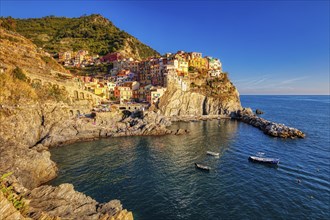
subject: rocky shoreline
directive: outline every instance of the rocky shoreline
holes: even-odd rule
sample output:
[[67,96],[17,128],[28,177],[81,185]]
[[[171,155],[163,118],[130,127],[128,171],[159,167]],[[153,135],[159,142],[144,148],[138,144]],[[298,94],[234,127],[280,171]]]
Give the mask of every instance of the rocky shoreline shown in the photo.
[[230,116],[220,115],[206,115],[196,116],[188,115],[184,115],[182,116],[172,116],[170,117],[170,121],[175,122],[189,122],[204,121],[218,119],[218,120],[223,119],[231,119],[231,117]]
[[34,219],[40,219],[46,212],[48,216],[59,216],[64,219],[110,219],[133,219],[132,213],[127,211],[128,210],[123,210],[122,206],[119,200],[113,200],[107,203],[103,203],[101,204],[97,202],[90,197],[83,194],[75,191],[72,184],[61,184],[60,186],[56,187],[45,185],[34,189],[28,193],[28,199],[31,199],[30,206],[30,216]]
[[292,138],[290,139],[299,138],[304,138],[305,134],[301,131],[295,128],[289,127],[283,124],[281,124],[269,121],[254,115],[251,109],[243,109],[242,111],[238,111],[236,119],[260,129],[261,130],[266,134],[270,136],[284,138]]
[[[224,115],[178,116],[166,117],[152,111],[147,111],[142,117],[133,114],[125,118],[119,112],[105,113],[98,113],[95,119],[87,117],[65,116],[60,111],[66,108],[59,108],[50,104],[41,107],[41,113],[31,114],[38,117],[32,119],[36,124],[27,123],[27,128],[22,127],[16,129],[30,129],[35,126],[39,129],[38,134],[31,141],[31,137],[24,137],[25,131],[21,137],[18,133],[16,138],[4,140],[2,140],[4,144],[0,147],[2,158],[0,162],[0,167],[1,173],[7,172],[15,170],[15,176],[8,181],[15,189],[16,193],[25,193],[30,201],[30,210],[28,216],[34,219],[51,218],[51,216],[55,216],[63,218],[74,218],[86,216],[90,216],[90,219],[133,219],[132,213],[122,208],[121,204],[117,199],[101,205],[91,198],[75,191],[71,184],[63,184],[58,187],[46,186],[39,186],[42,184],[56,177],[58,170],[55,163],[50,158],[49,148],[68,144],[81,141],[93,140],[106,137],[132,136],[155,135],[165,135],[169,134],[178,135],[189,133],[189,131],[181,129],[174,131],[169,130],[167,127],[171,125],[171,121],[180,121],[189,122],[219,119],[235,119],[251,125],[258,128],[268,135],[276,137],[286,138],[305,137],[303,133],[297,129],[291,128],[284,125],[271,122],[254,115],[251,109],[238,110],[234,115],[236,117],[231,117]],[[24,119],[16,116],[7,123],[13,124],[12,120],[16,120],[14,124],[18,124]],[[7,136],[5,131],[1,130],[2,138]],[[0,208],[0,214],[9,213]],[[57,108],[57,114],[48,114],[53,112]],[[11,113],[16,112],[11,109]]]
[[105,137],[131,136],[138,135],[160,135],[173,134],[177,135],[187,133],[183,130],[172,131],[166,128],[172,123],[164,117],[152,112],[147,112],[140,117],[134,115],[124,118],[121,112],[117,111],[111,112],[97,113],[95,118],[72,115],[68,114],[68,110],[73,107],[63,104],[51,102],[41,104],[14,106],[0,105],[1,116],[0,135],[0,176],[5,173],[14,172],[7,181],[5,185],[12,186],[17,195],[25,195],[29,205],[29,211],[24,217],[12,206],[1,193],[0,198],[0,204],[7,204],[0,208],[0,216],[4,216],[3,219],[23,219],[27,218],[40,219],[86,219],[86,215],[90,219],[125,219],[129,220],[133,219],[133,214],[123,208],[117,199],[105,204],[100,204],[81,193],[74,191],[72,184],[66,184],[56,187],[41,185],[56,177],[58,169],[55,163],[51,160],[49,148],[81,141],[93,140]]

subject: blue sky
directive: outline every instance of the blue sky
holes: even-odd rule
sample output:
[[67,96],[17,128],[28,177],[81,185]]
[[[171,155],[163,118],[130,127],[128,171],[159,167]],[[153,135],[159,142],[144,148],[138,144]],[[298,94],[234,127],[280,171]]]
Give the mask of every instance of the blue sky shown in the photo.
[[43,17],[49,15],[72,17],[78,17],[84,14],[98,13],[111,20],[115,25],[136,37],[143,42],[162,53],[180,50],[201,52],[205,55],[217,57],[222,61],[224,71],[229,71],[229,75],[241,94],[330,94],[329,89],[329,1],[204,1],[186,0],[148,1],[68,0],[46,1],[48,0],[31,1],[1,0],[0,15],[18,18]]

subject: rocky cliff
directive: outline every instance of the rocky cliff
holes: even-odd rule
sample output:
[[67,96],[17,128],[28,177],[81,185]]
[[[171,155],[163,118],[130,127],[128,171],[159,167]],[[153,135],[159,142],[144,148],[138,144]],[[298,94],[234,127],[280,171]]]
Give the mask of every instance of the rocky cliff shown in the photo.
[[186,79],[186,83],[189,84],[189,88],[186,92],[178,86],[178,82],[175,80],[170,80],[169,83],[168,88],[164,95],[161,97],[157,106],[161,113],[167,116],[192,116],[213,115],[228,116],[232,113],[242,108],[240,103],[239,94],[237,90],[227,77],[228,76],[224,74],[219,77],[214,78],[202,77],[198,79]]
[[[0,208],[0,216],[5,216],[1,219],[10,219],[14,217],[18,219],[30,218],[37,219],[82,219],[93,216],[89,219],[132,219],[132,213],[123,210],[119,201],[112,201],[106,204],[100,204],[80,193],[74,191],[73,186],[65,185],[61,187],[39,186],[56,177],[57,171],[56,165],[50,158],[49,147],[62,145],[73,142],[104,137],[132,135],[155,135],[172,133],[166,127],[171,123],[163,117],[151,112],[140,115],[127,116],[115,110],[105,113],[97,113],[95,119],[86,114],[86,117],[78,117],[78,114],[89,113],[95,98],[92,94],[84,94],[90,98],[86,99],[76,97],[68,90],[79,91],[78,87],[59,75],[51,72],[64,72],[65,70],[43,51],[39,49],[27,39],[14,32],[8,31],[0,28],[0,89],[0,176],[5,173],[13,172],[11,179],[5,184],[14,189],[14,193],[27,195],[30,204],[28,212],[24,213],[23,217],[10,206],[15,204],[7,197],[0,195],[0,204],[4,204],[5,208]],[[35,83],[33,79],[39,79]]]

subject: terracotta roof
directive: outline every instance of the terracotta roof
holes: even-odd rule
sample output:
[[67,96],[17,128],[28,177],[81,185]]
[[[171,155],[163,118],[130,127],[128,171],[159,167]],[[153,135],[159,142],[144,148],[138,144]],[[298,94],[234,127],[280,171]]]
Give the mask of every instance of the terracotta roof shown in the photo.
[[123,85],[123,86],[128,87],[132,87],[133,82],[125,82]]

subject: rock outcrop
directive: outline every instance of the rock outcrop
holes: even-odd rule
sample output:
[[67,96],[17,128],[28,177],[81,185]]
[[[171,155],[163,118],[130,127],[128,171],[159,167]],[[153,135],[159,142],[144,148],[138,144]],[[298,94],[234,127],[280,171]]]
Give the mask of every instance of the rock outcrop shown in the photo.
[[304,138],[305,134],[301,131],[295,128],[289,127],[283,124],[280,124],[269,121],[259,117],[253,114],[251,109],[244,109],[240,111],[237,112],[238,120],[251,125],[258,128],[264,132],[266,134],[274,137],[287,138]]
[[237,110],[241,109],[241,106],[238,92],[235,88],[233,93],[229,94],[225,96],[209,96],[205,94],[194,91],[184,91],[180,89],[173,86],[169,86],[168,89],[162,97],[161,97],[157,106],[161,113],[166,116],[176,117],[177,116],[193,116],[214,115],[229,116],[232,112],[236,112]]
[[115,220],[118,219],[133,220],[133,214],[123,209],[119,200],[113,200],[107,203],[101,204],[89,197],[81,193],[75,191],[71,184],[63,184],[57,187],[47,186],[43,186],[36,188],[29,192],[27,198],[31,200],[30,205],[29,203],[30,208],[28,216],[34,219],[40,219],[40,217],[46,213],[48,216],[55,217],[59,217],[65,219],[88,219],[93,220],[102,219],[106,220],[111,219]]
[[54,178],[56,175],[57,169],[55,163],[50,160],[49,147],[58,146],[74,142],[95,139],[103,137],[132,136],[130,135],[161,135],[173,133],[167,128],[171,123],[167,118],[151,111],[143,113],[143,118],[133,117],[129,117],[123,120],[123,114],[119,111],[97,113],[95,120],[88,117],[79,117],[70,115],[70,106],[63,103],[48,102],[40,105],[30,105],[26,106],[22,105],[19,107],[3,105],[1,108],[2,115],[6,115],[1,118],[0,133],[0,140],[2,144],[0,148],[1,155],[0,170],[6,172],[15,170],[15,174],[20,182],[26,187],[31,189]]
[[[16,185],[20,187],[27,187],[26,191],[32,190],[28,197],[31,201],[30,206],[32,219],[39,219],[43,216],[57,216],[65,218],[84,219],[83,216],[87,216],[91,219],[124,219],[132,219],[132,213],[121,209],[118,201],[102,205],[80,193],[74,191],[73,187],[69,185],[65,185],[59,188],[57,187],[46,186],[38,187],[39,185],[48,181],[56,177],[57,171],[56,165],[50,158],[49,147],[56,146],[78,141],[103,137],[135,135],[159,135],[173,133],[166,128],[171,123],[165,117],[152,112],[146,112],[143,118],[137,118],[129,117],[123,120],[123,115],[119,112],[97,113],[96,120],[86,117],[69,116],[67,109],[68,105],[49,102],[43,105],[27,108],[20,106],[20,108],[11,108],[8,106],[2,106],[2,112],[11,112],[2,122],[0,126],[0,141],[2,144],[0,147],[1,158],[0,163],[0,173],[13,171],[17,181]],[[6,211],[6,215],[11,216],[18,215],[16,212]],[[116,203],[118,206],[111,206]]]
[[23,216],[13,205],[8,199],[4,196],[2,191],[0,191],[0,219],[3,220],[21,220],[30,219]]
[[[33,213],[32,218],[36,219],[48,212],[51,216],[57,216],[65,218],[70,218],[73,216],[83,216],[88,215],[92,219],[96,219],[100,218],[105,219],[118,216],[122,219],[131,219],[131,213],[124,210],[117,212],[112,215],[105,211],[107,206],[112,207],[109,205],[103,205],[100,213],[96,211],[102,206],[93,201],[91,205],[84,205],[86,203],[79,203],[80,199],[87,201],[83,195],[76,192],[66,184],[64,188],[51,187],[49,186],[37,187],[40,185],[56,177],[57,171],[56,165],[50,158],[49,147],[62,145],[73,142],[99,138],[102,137],[110,137],[136,135],[159,135],[170,134],[174,132],[166,128],[172,123],[167,118],[153,112],[146,112],[142,118],[129,117],[124,119],[122,113],[118,111],[99,113],[96,114],[96,120],[86,117],[71,116],[67,111],[70,106],[52,102],[48,102],[41,105],[16,107],[10,106],[2,106],[1,112],[6,114],[0,126],[0,142],[2,143],[0,147],[1,158],[0,163],[0,174],[6,172],[13,171],[18,184],[27,188],[27,190],[32,190],[29,196]],[[77,193],[75,202],[64,198],[58,198],[54,195],[69,194]],[[68,204],[57,203],[65,199]],[[83,205],[89,210],[85,210],[79,205]],[[40,198],[44,199],[47,203],[40,201]],[[54,194],[47,194],[54,191]],[[88,208],[90,206],[94,208]]]
[[262,110],[258,109],[257,108],[255,112],[257,113],[255,114],[264,114],[264,112]]
[[189,130],[185,129],[178,129],[173,133],[176,135],[181,135],[189,133]]

